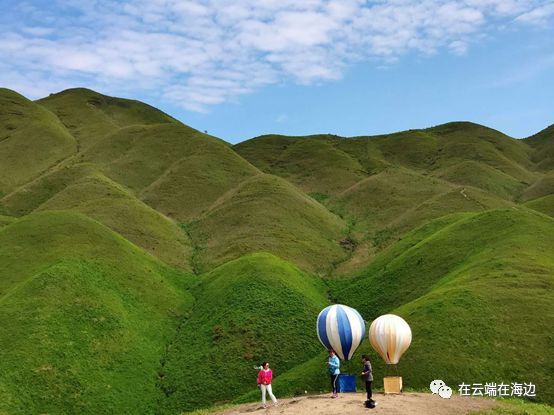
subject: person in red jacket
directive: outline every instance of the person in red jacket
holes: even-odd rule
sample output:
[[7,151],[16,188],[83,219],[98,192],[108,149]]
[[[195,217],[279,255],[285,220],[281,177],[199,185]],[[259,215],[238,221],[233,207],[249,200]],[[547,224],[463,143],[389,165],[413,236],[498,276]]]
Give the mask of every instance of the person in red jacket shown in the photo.
[[257,379],[257,383],[261,390],[262,394],[262,403],[265,409],[267,407],[266,400],[266,392],[268,393],[274,405],[277,405],[277,400],[272,391],[271,383],[273,375],[268,362],[263,362],[258,375]]

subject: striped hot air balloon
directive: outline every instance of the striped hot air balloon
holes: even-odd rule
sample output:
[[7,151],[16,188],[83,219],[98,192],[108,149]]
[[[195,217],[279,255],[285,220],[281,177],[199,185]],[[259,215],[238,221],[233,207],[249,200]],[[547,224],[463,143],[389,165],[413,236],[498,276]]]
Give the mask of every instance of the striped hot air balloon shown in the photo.
[[343,305],[338,304],[327,307],[319,313],[317,320],[317,332],[320,342],[328,349],[333,349],[338,357],[343,360],[350,360],[363,339],[365,335],[365,322],[359,313],[353,308]]
[[411,329],[405,320],[397,315],[388,314],[379,317],[372,322],[369,331],[369,339],[376,352],[379,353],[387,364],[397,364],[403,353],[407,350],[411,343],[412,337]]

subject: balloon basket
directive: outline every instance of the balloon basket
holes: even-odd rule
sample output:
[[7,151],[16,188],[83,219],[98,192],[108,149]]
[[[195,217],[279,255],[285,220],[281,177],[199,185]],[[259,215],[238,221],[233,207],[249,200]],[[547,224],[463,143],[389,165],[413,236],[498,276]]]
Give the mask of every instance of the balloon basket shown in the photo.
[[400,376],[387,376],[383,378],[384,392],[386,394],[398,394],[402,393],[402,377]]

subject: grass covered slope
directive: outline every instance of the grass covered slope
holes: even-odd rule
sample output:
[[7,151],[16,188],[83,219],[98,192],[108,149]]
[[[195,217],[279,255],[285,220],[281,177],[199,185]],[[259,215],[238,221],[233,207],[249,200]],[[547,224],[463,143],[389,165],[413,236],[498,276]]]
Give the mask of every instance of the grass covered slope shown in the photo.
[[449,184],[435,178],[425,176],[403,168],[391,168],[369,177],[348,188],[330,200],[329,204],[345,216],[351,217],[359,224],[365,228],[374,229],[381,229],[385,227],[393,220],[411,208],[452,189]]
[[387,312],[394,312],[406,318],[413,330],[412,346],[400,364],[406,386],[425,388],[431,379],[440,378],[450,385],[463,382],[522,381],[536,382],[540,400],[553,402],[554,398],[549,387],[552,369],[550,328],[554,321],[554,305],[551,294],[554,282],[554,219],[522,207],[481,213],[449,216],[430,223],[409,234],[375,259],[368,268],[351,280],[336,280],[333,295],[338,302],[346,303],[356,308],[369,320]]
[[175,266],[187,271],[191,270],[190,261],[192,253],[190,240],[180,227],[171,220],[134,197],[121,186],[100,174],[96,174],[84,178],[70,185],[37,208],[37,211],[50,210],[70,210],[82,213],[100,222],[171,266]]
[[0,227],[5,226],[13,222],[13,221],[17,219],[11,216],[1,215],[0,216]]
[[190,232],[193,239],[201,248],[197,257],[201,269],[209,269],[247,253],[262,251],[269,252],[294,263],[304,269],[324,273],[329,271],[333,263],[338,262],[346,257],[346,253],[339,243],[346,233],[346,226],[342,220],[328,211],[325,207],[303,193],[286,181],[277,177],[261,174],[244,182],[223,196],[212,206],[208,212],[190,225]]
[[[533,171],[535,164],[531,157],[534,150],[522,140],[515,140],[495,130],[472,123],[458,121],[423,130],[411,130],[393,134],[369,137],[342,138],[337,136],[323,135],[303,137],[263,136],[235,145],[237,152],[264,171],[289,179],[306,191],[322,193],[328,196],[335,196],[349,188],[356,182],[392,166],[454,179],[454,183],[477,187],[510,198],[515,198],[522,189],[535,181],[538,175]],[[476,174],[461,174],[468,169],[467,161],[479,166]],[[493,177],[486,177],[492,171]]]
[[144,103],[138,101],[106,96],[91,90],[83,88],[72,88],[36,101],[38,104],[48,109],[58,117],[77,140],[81,149],[87,148],[107,135],[123,127],[132,125],[141,124],[173,123],[177,121],[161,111]]
[[159,360],[180,316],[193,304],[184,288],[191,278],[169,268],[100,224],[84,216],[66,212],[41,212],[18,220],[0,230],[0,323],[2,327],[0,373],[0,413],[81,413],[85,414],[152,413],[157,395],[156,383]]
[[546,196],[536,199],[530,201],[524,204],[527,207],[543,213],[552,217],[554,217],[554,193]]
[[149,205],[167,215],[184,222],[188,221],[206,209],[221,195],[252,175],[259,173],[257,169],[234,152],[225,143],[182,124],[158,124],[150,126],[135,126],[122,129],[93,146],[82,155],[80,161],[95,164],[109,177],[132,190]]
[[554,170],[554,124],[536,134],[526,139],[525,142],[534,149],[532,156],[533,161],[537,163],[538,166],[541,170],[550,171]]
[[493,129],[467,122],[456,122],[421,130],[412,130],[380,136],[344,138],[330,135],[320,135],[303,137],[263,136],[235,145],[237,152],[265,172],[277,175],[291,181],[349,223],[353,254],[336,268],[337,273],[343,275],[355,272],[368,264],[377,253],[403,234],[429,221],[450,213],[469,211],[476,212],[493,208],[508,207],[518,202],[552,193],[551,178],[548,171],[537,171],[534,149],[524,140],[515,140]]
[[280,176],[290,181],[308,193],[317,193],[328,196],[339,192],[363,179],[366,175],[365,169],[356,158],[341,150],[337,145],[335,136],[290,137],[275,135],[269,135],[260,137],[237,144],[234,148],[242,156],[248,160],[262,171]]
[[76,150],[76,142],[60,121],[50,112],[15,92],[4,88],[0,88],[0,197],[34,178],[63,159],[73,154]]
[[473,187],[455,186],[445,181],[403,168],[389,168],[358,183],[337,196],[330,199],[327,203],[335,211],[340,212],[343,217],[350,218],[354,222],[352,237],[355,242],[355,249],[351,257],[337,268],[337,273],[343,275],[357,271],[371,260],[374,254],[395,241],[405,233],[431,220],[456,212],[476,212],[488,209],[511,206],[512,203]]
[[41,210],[70,210],[80,212],[102,223],[168,264],[189,271],[192,252],[189,239],[180,227],[168,218],[139,200],[131,194],[129,190],[102,175],[94,164],[88,164],[74,164],[67,167],[60,167],[30,183],[0,200],[0,206],[3,206],[5,211],[15,215],[22,215]]
[[492,194],[504,199],[509,200],[513,199],[515,195],[520,195],[526,187],[526,184],[509,175],[486,164],[475,161],[469,160],[458,163],[439,172],[438,175],[441,179],[457,184],[470,186],[481,189]]
[[192,290],[197,301],[190,317],[178,332],[164,361],[161,406],[163,413],[172,414],[233,399],[245,392],[255,388],[257,371],[252,368],[265,360],[270,361],[275,368],[277,376],[311,357],[322,349],[315,332],[315,317],[327,304],[325,285],[318,279],[301,271],[291,264],[272,255],[261,253],[248,255],[217,268],[204,276],[201,283]]
[[82,179],[92,175],[98,174],[98,169],[93,164],[75,164],[67,166],[59,166],[48,173],[44,174],[13,192],[0,199],[0,205],[6,211],[15,216],[22,216],[30,213],[46,202],[56,194],[64,190],[65,188]]

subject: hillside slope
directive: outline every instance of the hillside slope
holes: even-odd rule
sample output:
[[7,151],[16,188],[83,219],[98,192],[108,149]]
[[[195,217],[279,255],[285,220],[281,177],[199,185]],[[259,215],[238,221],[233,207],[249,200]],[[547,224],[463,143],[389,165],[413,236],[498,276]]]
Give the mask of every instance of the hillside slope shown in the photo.
[[183,222],[187,222],[205,210],[221,195],[249,177],[259,173],[257,169],[234,152],[223,142],[184,125],[175,123],[137,126],[122,129],[98,142],[81,155],[80,161],[97,165],[108,177],[129,188],[148,204],[168,216]]
[[536,199],[534,199],[526,203],[525,202],[525,206],[535,210],[543,213],[552,217],[554,217],[554,194],[549,194],[549,195]]
[[[444,178],[455,177],[454,183],[478,187],[486,191],[494,190],[509,198],[516,198],[524,187],[534,182],[537,178],[531,158],[533,150],[525,141],[513,139],[497,131],[473,123],[460,122],[446,124],[423,130],[412,130],[380,136],[346,138],[327,135],[301,137],[263,136],[237,144],[234,148],[240,154],[262,170],[289,179],[307,192],[315,192],[330,196],[343,192],[359,180],[372,175],[392,166],[401,167],[421,173],[432,174]],[[452,169],[465,170],[468,162],[482,166],[483,172],[475,171],[470,174],[453,174]],[[500,183],[496,184],[497,178],[486,178],[491,172],[500,178]]]
[[44,212],[27,216],[14,222],[0,230],[0,324],[2,328],[0,370],[0,413],[80,413],[84,414],[151,413],[157,395],[156,382],[159,360],[180,316],[192,306],[192,297],[184,290],[191,277],[174,271],[98,223],[84,216],[66,212]]
[[339,244],[347,233],[346,225],[342,220],[328,211],[319,203],[305,195],[285,180],[273,176],[260,174],[242,183],[219,199],[208,211],[190,226],[191,237],[201,247],[197,257],[202,269],[209,269],[247,253],[263,251],[271,253],[299,265],[302,269],[323,273],[329,272],[333,264],[346,258],[347,253]]
[[554,321],[554,303],[551,295],[554,283],[554,219],[524,208],[516,208],[449,216],[430,223],[409,234],[375,259],[368,268],[352,279],[338,280],[334,283],[333,295],[336,300],[354,306],[370,321],[381,314],[393,312],[402,316],[412,325],[413,343],[400,365],[406,384],[416,388],[428,385],[429,379],[440,378],[448,384],[493,381],[531,381],[537,384],[540,399],[552,402],[554,397],[549,387],[552,370],[552,341],[549,328]]
[[53,210],[70,210],[82,213],[102,223],[168,264],[190,271],[191,267],[190,263],[192,252],[190,240],[184,231],[171,220],[139,200],[127,189],[109,179],[99,172],[97,166],[90,164],[74,164],[69,167],[58,168],[44,175],[0,200],[0,205],[10,214],[20,216],[36,211]]
[[58,119],[48,111],[17,93],[8,89],[0,88],[0,197],[37,176],[63,159],[75,153],[77,146],[75,140]]
[[138,246],[170,265],[175,266],[187,271],[192,271],[190,262],[192,253],[191,242],[183,230],[167,217],[135,198],[119,185],[102,175],[96,174],[82,179],[72,184],[38,207],[35,211],[52,210],[73,210],[84,214],[104,224]]
[[[203,276],[201,284],[192,289],[197,301],[190,317],[177,334],[164,360],[161,405],[163,413],[172,414],[232,399],[255,386],[257,372],[253,367],[266,360],[275,364],[276,376],[306,360],[321,349],[313,328],[315,315],[327,305],[325,286],[320,280],[301,271],[295,266],[269,254],[252,254],[227,263]],[[229,385],[233,387],[222,387],[222,382]]]
[[553,171],[554,167],[554,124],[553,124],[536,134],[524,140],[534,151],[532,155],[532,159],[541,170]]
[[[539,168],[537,156],[540,151],[529,144],[532,140],[515,140],[493,129],[467,122],[455,122],[420,130],[412,130],[380,136],[346,138],[329,135],[293,137],[271,135],[255,138],[235,145],[236,151],[264,172],[274,174],[289,180],[349,223],[353,252],[349,259],[338,266],[336,273],[344,275],[355,272],[369,263],[375,254],[392,243],[403,234],[429,221],[454,212],[479,211],[508,206],[554,193],[552,171]],[[534,140],[543,142],[548,134],[542,133],[540,140]]]
[[81,150],[86,149],[109,134],[114,132],[123,127],[139,124],[173,123],[177,121],[161,111],[147,104],[138,101],[106,96],[94,91],[84,88],[72,88],[36,101],[36,102],[56,115],[77,140]]

